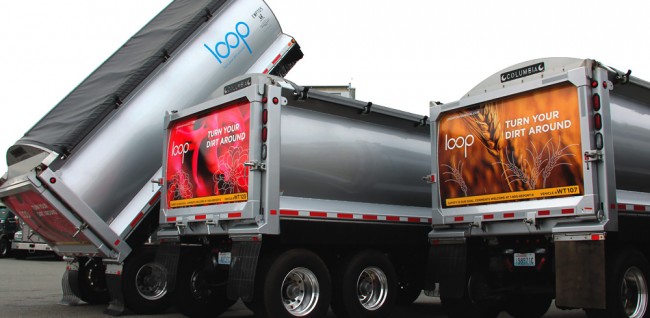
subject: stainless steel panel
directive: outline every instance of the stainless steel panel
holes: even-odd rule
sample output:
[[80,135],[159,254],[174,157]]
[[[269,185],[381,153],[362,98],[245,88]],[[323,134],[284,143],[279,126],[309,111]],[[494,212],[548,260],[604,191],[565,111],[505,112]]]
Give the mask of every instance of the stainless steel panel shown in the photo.
[[[150,178],[161,166],[163,139],[163,116],[165,110],[180,109],[205,101],[214,90],[227,80],[246,71],[281,34],[280,26],[270,10],[263,1],[247,0],[234,2],[226,7],[223,12],[194,37],[135,93],[132,99],[126,101],[121,110],[93,135],[59,172],[64,182],[106,222],[111,223],[135,195],[148,183]],[[231,40],[232,52],[225,54],[226,47],[222,46],[224,58],[220,61],[205,46],[214,47],[217,42]],[[244,42],[250,47],[250,53],[243,41],[236,48],[234,34],[226,40],[226,33],[230,32],[249,33]],[[250,15],[261,7],[265,15],[263,21]],[[239,22],[245,22],[250,30],[246,30]]]
[[280,195],[295,197],[426,207],[431,207],[430,186],[421,178],[430,173],[430,142],[428,134],[417,133],[320,112],[283,105],[281,123]]
[[616,89],[610,93],[612,126],[615,159],[616,187],[617,190],[622,190],[646,192],[650,192],[650,185],[647,181],[650,177],[650,99],[643,102],[620,95],[616,94]]

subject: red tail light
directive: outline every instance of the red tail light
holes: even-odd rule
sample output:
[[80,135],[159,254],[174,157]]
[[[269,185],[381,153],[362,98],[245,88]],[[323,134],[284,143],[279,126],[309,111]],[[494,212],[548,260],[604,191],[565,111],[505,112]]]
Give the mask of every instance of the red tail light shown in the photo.
[[593,97],[593,107],[594,111],[599,111],[601,107],[600,98],[599,94],[594,94]]

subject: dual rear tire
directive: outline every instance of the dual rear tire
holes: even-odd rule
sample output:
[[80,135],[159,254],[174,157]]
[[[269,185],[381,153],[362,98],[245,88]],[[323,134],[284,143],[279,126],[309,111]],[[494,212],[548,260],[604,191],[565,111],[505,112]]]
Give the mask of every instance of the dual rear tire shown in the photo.
[[132,253],[127,259],[124,265],[123,282],[122,286],[126,307],[134,312],[138,314],[155,314],[164,312],[171,306],[172,296],[168,289],[166,268],[155,260],[156,253],[156,249],[144,247]]
[[369,318],[386,317],[394,307],[397,297],[397,281],[394,267],[386,255],[379,252],[370,250],[360,252],[343,259],[335,271],[334,285],[335,291],[332,301],[332,309],[338,317],[347,318],[365,317]]
[[329,307],[332,291],[330,275],[326,265],[318,255],[306,249],[291,249],[274,257],[270,256],[259,267],[255,298],[251,306],[257,317],[272,317],[277,318],[304,317],[309,318],[326,316]]
[[256,290],[255,300],[247,305],[255,312],[257,317],[289,318],[294,317],[326,317],[330,305],[338,317],[363,318],[373,318],[386,317],[394,306],[396,298],[397,283],[395,271],[390,261],[385,255],[375,251],[363,251],[342,259],[335,263],[331,276],[326,263],[315,253],[306,249],[292,249],[268,258],[259,267]]
[[602,318],[606,317],[617,318],[646,318],[650,317],[649,301],[649,291],[648,282],[650,278],[650,267],[646,258],[640,252],[632,250],[626,250],[614,256],[613,261],[608,264],[607,273],[607,278],[606,303],[607,309],[603,310],[586,310],[588,318]]

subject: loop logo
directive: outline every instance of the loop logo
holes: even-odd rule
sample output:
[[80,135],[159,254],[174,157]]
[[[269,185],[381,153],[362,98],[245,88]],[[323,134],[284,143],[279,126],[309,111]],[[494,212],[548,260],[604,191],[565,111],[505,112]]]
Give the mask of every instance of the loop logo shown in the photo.
[[450,150],[464,148],[464,155],[466,159],[467,157],[467,147],[468,147],[472,146],[475,140],[473,135],[461,136],[454,138],[449,139],[447,135],[445,133],[445,151]]
[[252,51],[246,39],[250,34],[250,29],[247,23],[243,22],[238,22],[235,26],[233,31],[226,33],[223,40],[213,45],[209,45],[204,43],[204,47],[215,57],[220,64],[222,64],[224,60],[231,56],[232,50],[238,48],[242,43],[251,55]]
[[174,157],[178,155],[181,155],[182,156],[181,161],[182,165],[184,162],[184,156],[189,150],[189,143],[185,142],[187,143],[185,143],[181,145],[175,145],[175,143],[172,144],[172,150],[171,148],[172,153],[172,157]]

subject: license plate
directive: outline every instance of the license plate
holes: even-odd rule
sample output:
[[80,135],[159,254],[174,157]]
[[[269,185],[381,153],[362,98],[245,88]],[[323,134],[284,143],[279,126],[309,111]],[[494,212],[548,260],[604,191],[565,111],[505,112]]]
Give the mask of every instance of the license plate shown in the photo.
[[219,252],[218,257],[218,264],[221,265],[230,265],[231,261],[231,253],[229,252]]
[[533,253],[515,253],[514,256],[514,266],[521,267],[530,267],[535,266],[535,254]]

